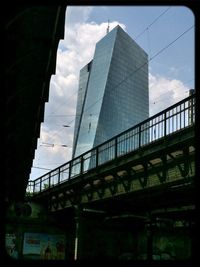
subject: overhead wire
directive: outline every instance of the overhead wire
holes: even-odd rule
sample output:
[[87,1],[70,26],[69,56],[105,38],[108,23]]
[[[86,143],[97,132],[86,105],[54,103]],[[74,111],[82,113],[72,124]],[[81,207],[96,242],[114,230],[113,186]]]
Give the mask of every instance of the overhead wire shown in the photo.
[[[59,105],[59,107],[55,110],[51,112],[49,112],[51,113],[45,116],[49,117],[47,116],[52,116],[52,114],[53,114],[59,110],[62,106],[66,105],[66,99],[64,103],[63,101],[63,104]],[[68,100],[76,94],[77,94],[79,89],[78,89],[74,92],[67,98]],[[67,115],[70,116],[75,116],[73,115]]]
[[[171,6],[169,7],[165,10],[157,17],[146,27],[143,31],[134,38],[135,40],[139,38],[147,29],[148,31],[150,27],[164,15],[171,7]],[[56,111],[60,109],[60,107],[64,105],[65,104],[66,104],[66,102],[65,100],[65,103],[62,104],[61,104],[57,110],[53,111],[48,115],[45,116],[49,117],[47,116],[52,116],[51,114],[55,113]],[[73,93],[69,98],[68,96],[68,100],[73,96],[78,93],[78,91],[77,89],[75,93]],[[67,116],[77,116],[75,115],[66,115]],[[61,116],[61,115],[57,115],[57,116]],[[66,116],[64,115],[62,115],[62,116]]]
[[[114,90],[126,80],[131,76],[141,69],[141,68],[147,64],[163,52],[173,44],[185,34],[195,26],[193,25],[181,34],[175,39],[163,48],[161,49],[150,58],[147,62],[143,64],[135,70],[130,74],[125,77],[122,81],[115,86],[113,90]],[[97,101],[96,101],[86,109],[83,111],[86,111],[90,109],[92,107],[104,97],[100,97],[102,98],[97,99]],[[74,121],[74,120],[71,121],[67,124],[70,125],[70,123]],[[86,136],[86,133],[85,134]]]
[[150,58],[149,62],[152,60],[167,49],[169,47],[173,44],[184,35],[194,27],[194,25],[193,25],[186,30],[180,35],[175,39],[163,48],[160,50]]
[[[159,102],[161,101],[162,103],[165,99],[166,101],[166,98],[162,101],[163,100],[157,101],[155,101],[161,97],[161,99],[163,98],[162,97],[168,94],[169,94],[169,92],[165,92],[165,93],[156,98],[155,97],[153,103],[152,101],[148,103],[152,104],[156,104],[154,103]],[[195,79],[191,79],[186,82],[184,83],[186,84],[192,81],[193,80]],[[173,89],[178,88],[178,86],[173,86]],[[186,90],[185,93],[188,93],[189,91],[190,90]],[[82,128],[88,129],[88,127],[84,127],[84,125]],[[99,115],[97,114],[91,114],[94,115]],[[171,97],[170,95],[167,99],[170,97]],[[83,134],[85,135],[88,133]],[[93,128],[95,127],[90,127]]]
[[149,28],[147,31],[147,39],[149,51],[150,58],[151,56],[151,46],[150,37]]
[[[134,38],[135,40],[139,38],[145,31],[149,30],[150,27],[164,15],[171,7],[171,6],[169,7],[165,10],[157,17],[146,27],[143,31]],[[71,95],[68,99],[72,97],[74,95],[78,93],[78,89],[76,92]],[[61,105],[57,110],[61,108],[60,107],[64,105],[65,104],[66,104],[66,102],[62,104]],[[148,42],[150,42],[149,37],[148,35]],[[49,113],[52,114],[56,112],[56,111],[51,112],[53,113]],[[75,117],[78,115],[72,115]],[[48,115],[46,116],[50,116],[52,115]],[[73,119],[72,123],[74,121]],[[149,46],[150,48],[150,43]],[[71,116],[70,114],[69,116]],[[151,55],[151,52],[150,53]]]
[[[195,26],[193,25],[181,34],[174,40],[167,45],[163,48],[161,49],[155,54],[146,62],[144,63],[135,70],[128,75],[122,80],[112,89],[113,91],[125,81],[134,74],[147,64],[154,59],[168,48],[173,44],[185,34]],[[88,107],[88,108],[84,110],[84,112],[87,111],[102,99],[104,97],[101,97],[98,99],[89,106]],[[71,120],[71,121],[67,123],[69,125],[76,120],[75,119]]]
[[[112,89],[114,90],[121,84],[131,76],[141,69],[143,66],[147,64],[154,59],[159,55],[162,53],[173,44],[194,27],[194,25],[191,26],[191,27],[186,30],[171,42],[167,45],[161,49],[156,53],[144,64],[131,73],[126,77],[118,84]],[[145,31],[148,31],[149,27],[150,27],[163,15],[172,7],[169,7],[161,14],[149,25],[145,29],[145,30],[136,37],[135,40],[141,36]],[[58,109],[52,112],[48,115],[46,116],[72,116],[76,117],[78,115],[53,115],[61,106]],[[88,107],[85,111],[87,111],[102,99],[102,97],[98,99]],[[50,169],[39,167],[33,166],[33,168],[35,168],[47,170],[52,170]],[[74,119],[70,121],[67,125],[70,125],[76,120]],[[71,95],[68,99],[77,94],[78,90],[76,92]],[[58,133],[56,133],[52,136],[58,135]],[[56,165],[56,163],[51,163],[52,165]],[[151,49],[150,46],[150,44],[149,45],[149,49]],[[61,131],[62,131],[65,129],[63,128]],[[192,79],[189,81],[193,80],[195,79]],[[67,103],[63,103],[63,105],[65,104]],[[148,41],[150,42],[150,40]],[[154,102],[156,102],[155,100]],[[46,165],[48,165],[47,163]],[[148,33],[149,35],[149,32]],[[149,36],[148,37],[149,39]]]
[[[113,90],[115,89],[126,80],[135,73],[139,70],[145,65],[147,64],[163,52],[180,38],[195,26],[192,26],[184,32],[166,46],[160,50],[155,54],[144,64],[137,69],[126,77],[118,84],[115,86]],[[139,34],[135,37],[135,40],[139,38],[145,31],[148,31],[148,35],[149,33],[149,28],[172,7],[169,7],[165,10],[156,18]],[[54,113],[62,106],[67,103],[65,102],[56,110],[52,112],[48,115],[46,116],[72,116],[77,117],[77,115],[51,115]],[[88,107],[85,111],[87,111],[102,99],[102,97],[98,99]],[[72,120],[66,125],[71,125],[75,120],[76,118]],[[68,99],[77,94],[78,90],[76,92],[71,95]],[[57,133],[55,133],[52,137],[56,135],[60,135]],[[64,128],[59,132],[61,133],[64,129]],[[150,46],[150,44],[149,45],[149,49],[151,49]],[[150,40],[148,41],[150,42]],[[149,39],[149,36],[148,37]]]
[[[140,66],[135,70],[128,75],[123,79],[112,89],[113,91],[117,88],[125,81],[130,77],[140,70],[143,67],[158,56],[162,53],[173,44],[188,32],[195,26],[193,25],[186,30],[182,33],[176,38],[164,47],[157,52],[148,60]],[[101,97],[98,99],[90,105],[84,110],[84,112],[88,111],[90,109],[100,101],[103,97]],[[75,119],[74,119],[67,123],[67,125],[71,125],[74,121],[75,123]],[[60,134],[56,133],[51,136],[52,137],[56,136],[54,135],[58,135]],[[62,128],[62,130],[60,132],[64,130]]]
[[134,38],[134,40],[136,40],[141,36],[143,35],[141,34],[145,34],[143,33],[148,29],[159,19],[161,18],[159,17],[162,17],[171,7],[172,6],[169,7],[165,10],[156,18],[146,27],[143,31]]
[[31,167],[34,168],[45,170],[53,170],[51,169],[41,167],[33,166]]

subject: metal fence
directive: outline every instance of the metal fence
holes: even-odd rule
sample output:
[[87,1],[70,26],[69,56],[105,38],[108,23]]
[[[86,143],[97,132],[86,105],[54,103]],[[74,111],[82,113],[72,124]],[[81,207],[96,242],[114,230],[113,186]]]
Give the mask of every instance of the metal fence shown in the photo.
[[33,181],[29,181],[27,189],[27,194],[31,194],[38,193],[59,184],[83,174],[90,170],[117,158],[127,154],[171,134],[190,126],[194,125],[195,121],[195,94],[192,95],[140,123],[120,134],[72,160],[60,166],[37,179]]

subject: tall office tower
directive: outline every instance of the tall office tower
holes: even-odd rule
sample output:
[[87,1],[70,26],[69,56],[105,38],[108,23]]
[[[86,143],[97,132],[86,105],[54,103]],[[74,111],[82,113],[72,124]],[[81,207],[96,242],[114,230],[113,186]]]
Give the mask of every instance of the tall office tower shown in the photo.
[[123,131],[137,124],[145,119],[149,117],[149,103],[148,80],[148,56],[128,34],[118,25],[96,44],[94,59],[80,70],[78,99],[77,100],[76,116],[72,157],[76,157],[83,153],[104,142]]

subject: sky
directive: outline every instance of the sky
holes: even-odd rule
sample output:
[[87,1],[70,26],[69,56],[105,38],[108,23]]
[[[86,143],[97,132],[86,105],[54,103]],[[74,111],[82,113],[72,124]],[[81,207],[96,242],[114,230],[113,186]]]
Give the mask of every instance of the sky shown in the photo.
[[71,160],[77,96],[78,90],[79,71],[84,66],[93,58],[96,43],[105,36],[109,21],[109,30],[112,30],[115,26],[120,25],[136,42],[139,46],[143,48],[148,55],[149,59],[149,91],[150,117],[171,105],[183,99],[189,95],[189,89],[194,88],[194,64],[195,52],[194,47],[195,37],[194,33],[195,19],[191,10],[183,6],[133,6],[67,6],[65,20],[65,32],[64,39],[59,42],[57,53],[56,73],[51,78],[49,92],[49,100],[45,105],[45,114],[44,121],[41,125],[35,156],[29,179],[34,180],[61,165]]

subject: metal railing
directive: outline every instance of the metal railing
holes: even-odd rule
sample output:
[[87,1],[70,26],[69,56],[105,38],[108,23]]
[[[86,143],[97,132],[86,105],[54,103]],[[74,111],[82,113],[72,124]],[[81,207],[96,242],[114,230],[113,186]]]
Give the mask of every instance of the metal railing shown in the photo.
[[125,155],[142,147],[158,140],[187,127],[194,125],[195,121],[195,94],[192,95],[175,104],[151,117],[118,135],[98,146],[88,151],[51,171],[33,181],[29,181],[26,192],[30,194],[38,193],[59,184],[83,174],[90,170],[117,158]]

